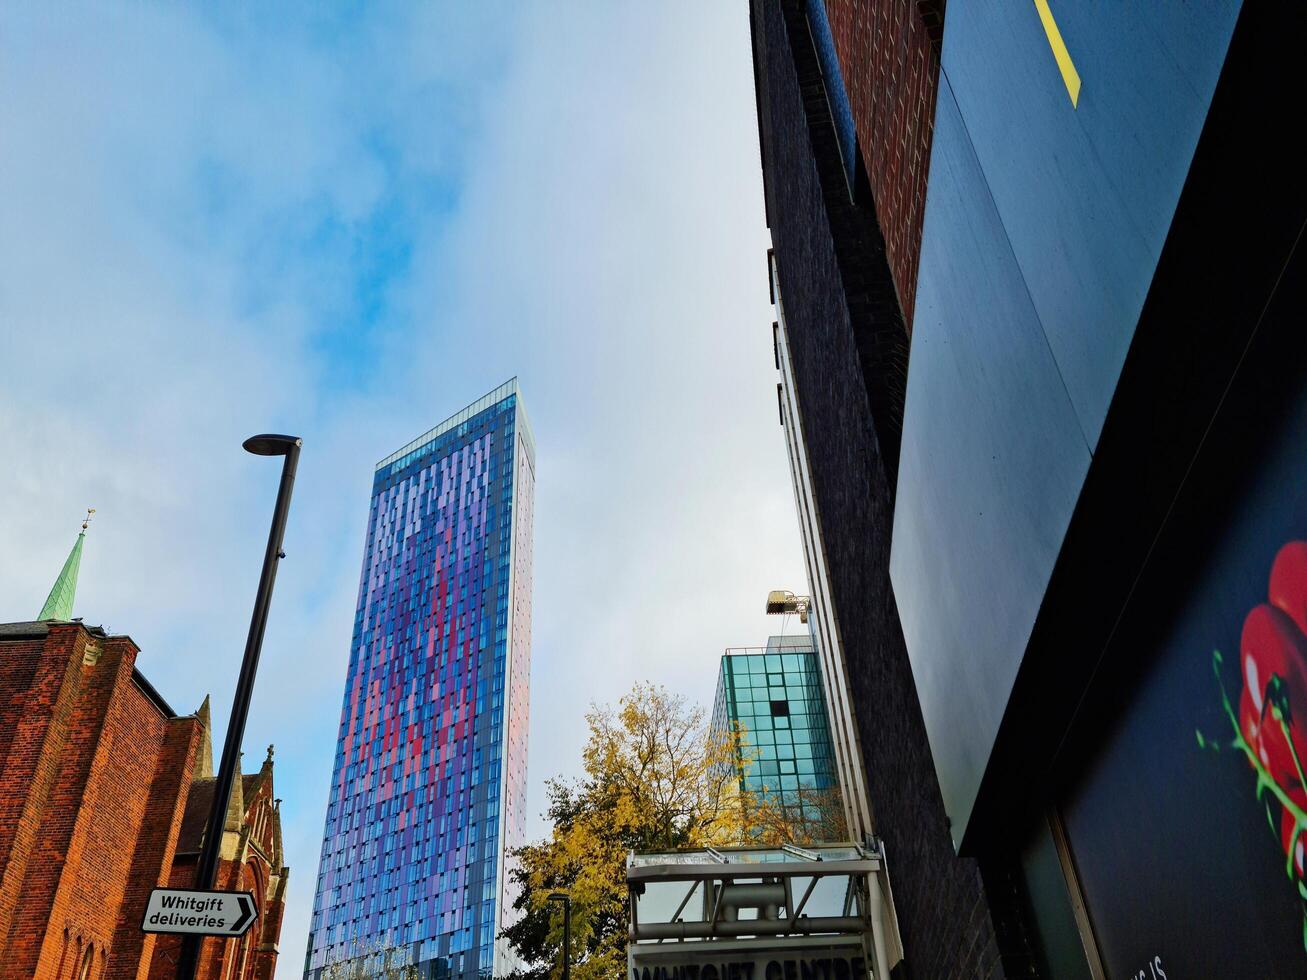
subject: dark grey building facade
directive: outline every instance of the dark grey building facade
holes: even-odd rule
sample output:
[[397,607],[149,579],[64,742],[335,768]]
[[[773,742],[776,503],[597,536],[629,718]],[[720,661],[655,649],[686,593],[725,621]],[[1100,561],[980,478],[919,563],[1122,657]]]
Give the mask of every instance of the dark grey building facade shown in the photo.
[[1290,977],[1307,973],[1307,776],[1307,457],[1291,449],[1307,430],[1307,312],[1300,240],[1307,209],[1292,118],[1305,88],[1290,67],[1307,22],[1293,4],[1094,5],[751,0],[751,18],[773,290],[786,359],[783,400],[798,414],[829,612],[839,635],[875,834],[884,841],[905,957],[896,970],[912,977]]

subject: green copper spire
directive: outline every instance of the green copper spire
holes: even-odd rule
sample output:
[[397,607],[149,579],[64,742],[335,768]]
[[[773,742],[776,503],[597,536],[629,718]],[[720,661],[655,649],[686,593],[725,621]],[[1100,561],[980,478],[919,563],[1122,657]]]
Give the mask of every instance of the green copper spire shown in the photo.
[[88,510],[87,517],[68,557],[39,615],[37,620],[70,620],[72,612],[85,535],[91,516],[94,512],[93,508]]

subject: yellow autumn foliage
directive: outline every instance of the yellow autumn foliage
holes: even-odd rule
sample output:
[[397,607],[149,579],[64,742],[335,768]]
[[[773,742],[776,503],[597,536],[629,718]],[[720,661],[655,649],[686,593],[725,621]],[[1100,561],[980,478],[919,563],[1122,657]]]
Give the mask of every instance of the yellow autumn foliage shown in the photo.
[[804,842],[810,833],[764,794],[754,795],[741,788],[740,767],[752,761],[746,753],[742,729],[712,730],[702,708],[658,685],[639,684],[614,707],[593,707],[586,717],[589,733],[583,754],[583,778],[574,786],[555,781],[550,786],[552,831],[549,840],[516,851],[513,880],[521,895],[515,903],[521,918],[504,933],[525,961],[537,965],[521,970],[523,978],[558,977],[563,924],[560,908],[546,899],[551,892],[567,891],[572,901],[572,976],[578,980],[618,980],[625,975],[628,913],[625,873],[627,854],[680,848]]

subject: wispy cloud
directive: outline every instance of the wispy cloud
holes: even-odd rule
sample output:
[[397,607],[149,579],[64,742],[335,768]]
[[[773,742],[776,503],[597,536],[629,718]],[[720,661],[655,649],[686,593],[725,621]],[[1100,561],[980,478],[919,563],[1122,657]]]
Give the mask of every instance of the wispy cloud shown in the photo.
[[802,566],[775,400],[746,12],[741,5],[422,5],[274,15],[255,7],[222,14],[170,7],[6,8],[0,15],[0,508],[0,620],[33,616],[64,556],[84,505],[100,507],[85,561],[77,614],[135,636],[143,669],[178,709],[190,709],[210,690],[222,716],[244,638],[277,467],[239,452],[240,440],[256,431],[297,431],[307,441],[247,745],[252,756],[276,741],[292,881],[280,976],[296,975],[307,927],[374,461],[513,373],[521,376],[539,444],[531,746],[531,812],[541,809],[543,778],[575,769],[587,703],[614,698],[643,677],[710,699],[721,647],[759,641],[772,625],[758,612],[767,588],[801,585]]

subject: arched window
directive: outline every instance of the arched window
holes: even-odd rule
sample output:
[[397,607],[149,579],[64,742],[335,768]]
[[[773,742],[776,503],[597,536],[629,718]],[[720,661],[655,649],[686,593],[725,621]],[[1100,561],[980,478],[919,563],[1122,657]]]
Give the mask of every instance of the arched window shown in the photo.
[[255,898],[256,918],[242,938],[238,961],[238,978],[253,977],[256,972],[259,940],[261,933],[263,908],[266,891],[262,870],[257,861],[251,860],[243,868],[242,879],[242,887],[252,892]]
[[69,961],[67,976],[68,980],[76,980],[77,974],[82,957],[84,947],[82,937],[78,935],[74,938],[75,948],[72,956]]
[[229,939],[225,941],[223,973],[224,980],[239,980],[242,976],[242,962],[245,954],[246,944],[245,936],[238,939]]
[[92,969],[94,964],[94,947],[93,943],[88,943],[85,948],[76,975],[76,980],[91,980]]
[[70,936],[67,927],[63,931],[63,940],[60,958],[57,969],[56,976],[61,978],[64,976],[65,966],[67,960]]

